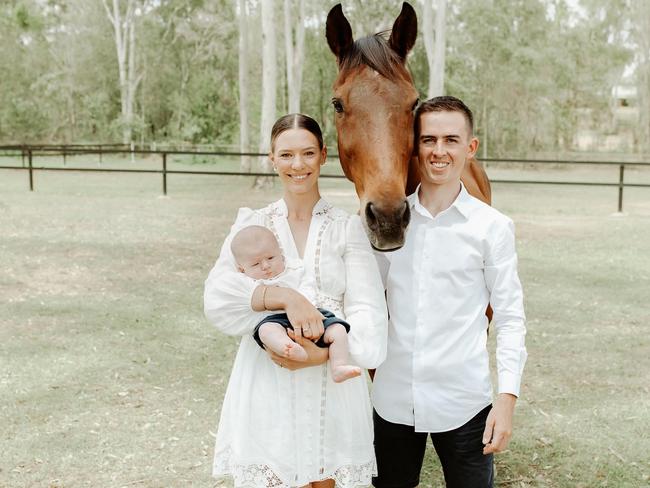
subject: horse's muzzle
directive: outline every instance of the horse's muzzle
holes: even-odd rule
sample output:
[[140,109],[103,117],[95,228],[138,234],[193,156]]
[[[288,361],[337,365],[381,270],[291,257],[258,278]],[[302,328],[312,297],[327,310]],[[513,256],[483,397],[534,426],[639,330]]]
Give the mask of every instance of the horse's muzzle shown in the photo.
[[368,202],[365,208],[365,221],[372,247],[380,251],[389,251],[397,249],[403,246],[405,237],[405,232],[410,220],[410,208],[405,198],[400,204],[395,207],[390,207],[386,208],[372,202]]

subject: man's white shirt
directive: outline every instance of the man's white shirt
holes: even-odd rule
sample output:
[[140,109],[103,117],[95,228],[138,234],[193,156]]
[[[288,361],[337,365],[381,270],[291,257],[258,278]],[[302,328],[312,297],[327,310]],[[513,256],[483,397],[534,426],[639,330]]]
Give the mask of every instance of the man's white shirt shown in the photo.
[[389,422],[414,426],[417,432],[445,432],[462,426],[492,401],[488,351],[486,347],[488,322],[485,312],[489,302],[494,312],[490,333],[496,333],[497,345],[496,356],[499,393],[509,393],[519,396],[520,381],[527,355],[524,341],[526,332],[522,289],[518,276],[513,223],[509,218],[470,195],[461,183],[460,193],[451,206],[434,217],[421,204],[418,197],[419,188],[407,198],[412,213],[404,247],[394,252],[376,254],[386,289],[389,314],[388,351],[386,361],[377,369],[373,384],[372,399],[376,413]]

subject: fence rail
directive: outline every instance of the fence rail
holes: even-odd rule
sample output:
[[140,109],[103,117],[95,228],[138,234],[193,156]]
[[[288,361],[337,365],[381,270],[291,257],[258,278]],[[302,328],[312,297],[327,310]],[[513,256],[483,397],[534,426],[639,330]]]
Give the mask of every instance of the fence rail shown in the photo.
[[[278,176],[273,173],[230,171],[211,171],[171,170],[167,168],[167,159],[169,155],[189,155],[198,156],[202,155],[240,157],[263,157],[267,154],[253,153],[243,153],[227,151],[192,151],[172,149],[146,149],[120,144],[101,144],[96,145],[0,145],[0,151],[21,156],[22,166],[0,165],[0,169],[11,170],[24,170],[28,172],[30,191],[34,191],[34,172],[39,171],[60,171],[118,173],[135,173],[162,174],[162,194],[167,195],[167,176],[174,174],[221,176],[244,176],[265,177]],[[623,212],[623,193],[625,187],[650,188],[650,184],[624,182],[625,166],[650,167],[650,162],[640,161],[611,161],[502,158],[484,158],[480,160],[486,163],[509,163],[543,165],[547,164],[562,165],[598,165],[619,167],[619,177],[617,182],[564,181],[491,179],[491,183],[551,185],[618,187],[618,211]],[[82,154],[94,154],[99,156],[98,165],[101,166],[103,154],[161,155],[161,169],[142,169],[90,168],[86,167],[76,168],[66,167],[67,157]],[[35,166],[33,162],[34,156],[62,156],[64,167]],[[346,178],[342,175],[322,174],[321,177],[330,178]],[[327,156],[332,159],[339,159],[337,154]]]

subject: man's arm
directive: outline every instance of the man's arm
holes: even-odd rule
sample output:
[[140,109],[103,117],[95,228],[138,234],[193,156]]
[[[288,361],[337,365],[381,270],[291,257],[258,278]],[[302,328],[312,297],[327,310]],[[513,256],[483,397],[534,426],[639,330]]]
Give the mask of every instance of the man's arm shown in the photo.
[[509,218],[494,226],[488,257],[486,255],[485,277],[487,286],[490,292],[490,302],[494,311],[493,321],[497,336],[497,349],[496,353],[498,376],[498,395],[488,416],[483,437],[484,454],[500,452],[506,449],[512,434],[513,417],[516,400],[519,395],[521,378],[527,355],[524,342],[526,330],[523,303],[523,294],[517,271],[517,256],[515,250],[514,225]]

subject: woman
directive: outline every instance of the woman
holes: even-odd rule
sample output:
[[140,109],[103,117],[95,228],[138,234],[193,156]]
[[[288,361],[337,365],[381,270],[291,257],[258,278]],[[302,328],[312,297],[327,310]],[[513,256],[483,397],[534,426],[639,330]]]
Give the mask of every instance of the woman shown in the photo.
[[[319,169],[326,161],[326,150],[318,124],[306,115],[292,114],[279,119],[272,129],[270,158],[284,188],[284,198],[260,210],[241,208],[217,261],[206,282],[204,299],[206,316],[222,332],[242,337],[223,404],[216,441],[213,475],[233,477],[235,486],[280,487],[310,486],[314,488],[351,487],[369,484],[376,469],[372,441],[372,420],[366,380],[363,376],[335,384],[325,364],[328,350],[316,347],[311,341],[322,333],[322,316],[315,307],[327,309],[350,324],[349,345],[351,359],[362,368],[375,368],[383,361],[386,351],[386,307],[378,269],[358,216],[350,216],[321,199],[318,184]],[[247,225],[264,225],[275,233],[286,258],[302,260],[305,271],[300,286],[314,290],[317,302],[313,304],[293,289],[260,285],[236,270],[230,247],[231,236]],[[250,336],[255,326],[271,310],[285,310],[295,330],[295,339],[308,351],[309,359],[305,362],[297,362],[275,356],[271,357]]]

